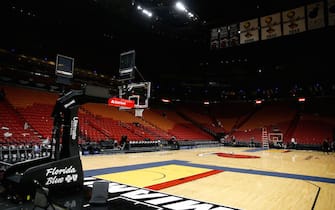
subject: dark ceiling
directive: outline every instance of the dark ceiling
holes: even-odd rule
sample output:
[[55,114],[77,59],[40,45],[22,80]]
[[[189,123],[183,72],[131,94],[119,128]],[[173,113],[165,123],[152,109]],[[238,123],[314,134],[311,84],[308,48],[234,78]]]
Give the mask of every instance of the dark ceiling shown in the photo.
[[[255,43],[246,46],[212,52],[209,48],[209,37],[211,28],[262,16],[297,7],[315,1],[303,0],[282,0],[278,1],[260,0],[236,0],[232,1],[214,0],[183,0],[189,11],[196,15],[197,20],[191,20],[174,8],[176,2],[164,0],[13,0],[1,0],[0,6],[1,18],[1,34],[0,47],[48,59],[53,61],[56,54],[61,53],[75,58],[77,66],[84,68],[93,69],[99,72],[117,74],[120,53],[132,49],[136,50],[136,64],[144,76],[150,79],[162,79],[169,80],[179,78],[193,80],[209,80],[227,76],[238,77],[244,74],[248,76],[249,71],[255,71],[260,68],[276,71],[280,70],[284,71],[287,63],[298,64],[305,61],[306,49],[312,49],[309,54],[319,54],[312,52],[319,51],[324,55],[325,49],[335,42],[330,37],[334,35],[333,28],[331,32],[323,30],[294,36],[285,40],[281,38],[265,43]],[[242,60],[246,62],[235,67],[228,66],[220,67],[220,62],[227,62]],[[141,14],[137,9],[138,5],[151,11],[153,16],[149,18]],[[217,69],[226,69],[226,75]],[[317,62],[324,62],[317,57]],[[333,41],[328,44],[328,39]]]

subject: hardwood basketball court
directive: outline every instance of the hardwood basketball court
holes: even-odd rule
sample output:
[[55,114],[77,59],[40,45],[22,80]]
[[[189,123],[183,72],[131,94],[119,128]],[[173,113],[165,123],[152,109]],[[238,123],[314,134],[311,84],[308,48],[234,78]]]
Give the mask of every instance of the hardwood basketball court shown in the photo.
[[131,186],[142,189],[142,188],[195,201],[204,202],[221,206],[215,208],[205,204],[193,209],[224,209],[224,207],[236,209],[262,210],[269,209],[295,209],[303,210],[307,209],[326,210],[335,209],[335,157],[334,153],[328,154],[318,151],[288,150],[264,150],[252,148],[234,147],[216,147],[212,148],[183,149],[179,150],[155,152],[81,156],[85,177],[93,177]]

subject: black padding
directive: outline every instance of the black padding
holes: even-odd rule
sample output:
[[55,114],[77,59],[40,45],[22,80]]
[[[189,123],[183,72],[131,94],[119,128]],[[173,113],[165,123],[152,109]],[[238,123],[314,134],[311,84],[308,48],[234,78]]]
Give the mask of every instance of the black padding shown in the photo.
[[105,204],[107,203],[108,195],[109,182],[103,181],[97,181],[93,183],[93,186],[91,198],[89,201],[90,204],[92,205],[96,204],[97,205]]

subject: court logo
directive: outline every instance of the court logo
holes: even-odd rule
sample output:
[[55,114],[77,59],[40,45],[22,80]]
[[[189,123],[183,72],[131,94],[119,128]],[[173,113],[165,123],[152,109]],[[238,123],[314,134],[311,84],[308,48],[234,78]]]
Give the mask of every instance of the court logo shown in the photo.
[[[237,208],[228,207],[219,205],[181,197],[167,194],[155,191],[126,185],[114,182],[109,182],[109,197],[108,201],[110,202],[123,200],[128,203],[130,202],[134,204],[134,206],[139,204],[148,208],[146,209],[158,209],[163,210],[167,209],[172,210],[179,210],[183,209],[192,210],[237,210]],[[84,186],[85,185],[92,188],[94,182],[99,180],[92,177],[87,177],[84,182]],[[90,205],[89,204],[83,205],[87,207]]]

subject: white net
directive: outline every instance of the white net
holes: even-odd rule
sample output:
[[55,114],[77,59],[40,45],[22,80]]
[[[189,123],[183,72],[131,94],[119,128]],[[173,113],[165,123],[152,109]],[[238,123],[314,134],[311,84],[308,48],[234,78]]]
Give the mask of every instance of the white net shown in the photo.
[[144,109],[135,109],[135,117],[143,117],[143,113]]

